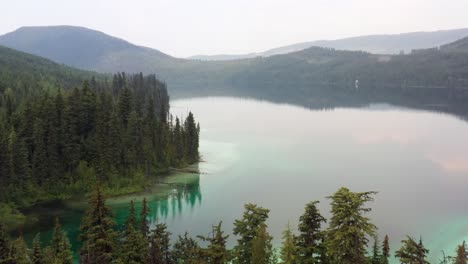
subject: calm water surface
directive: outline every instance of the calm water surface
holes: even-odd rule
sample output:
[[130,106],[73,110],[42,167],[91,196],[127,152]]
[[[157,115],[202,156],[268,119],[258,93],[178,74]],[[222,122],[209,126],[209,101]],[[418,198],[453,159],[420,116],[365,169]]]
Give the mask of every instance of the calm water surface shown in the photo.
[[[146,196],[151,202],[152,222],[165,221],[172,233],[179,234],[187,231],[193,235],[208,234],[212,226],[223,219],[224,230],[230,232],[234,220],[242,215],[244,203],[251,202],[270,209],[269,232],[275,237],[277,245],[286,224],[296,226],[306,203],[319,199],[322,214],[329,218],[329,201],[325,198],[344,185],[354,191],[379,191],[374,202],[369,204],[373,209],[370,216],[379,229],[381,236],[389,233],[394,251],[406,234],[422,239],[430,250],[431,264],[439,259],[441,250],[452,256],[457,244],[468,238],[468,129],[468,123],[450,115],[399,108],[386,105],[374,105],[361,109],[311,110],[300,107],[243,99],[214,97],[172,101],[171,106],[174,114],[186,116],[188,108],[194,113],[202,128],[200,149],[204,162],[199,163],[200,175],[181,174],[165,177],[164,183],[143,194],[109,200],[119,223],[124,223],[128,201]],[[82,212],[82,203],[68,203],[56,211],[62,218],[76,247],[77,230]],[[29,233],[47,231],[50,225],[46,223]],[[235,238],[231,236],[231,245],[235,244]]]

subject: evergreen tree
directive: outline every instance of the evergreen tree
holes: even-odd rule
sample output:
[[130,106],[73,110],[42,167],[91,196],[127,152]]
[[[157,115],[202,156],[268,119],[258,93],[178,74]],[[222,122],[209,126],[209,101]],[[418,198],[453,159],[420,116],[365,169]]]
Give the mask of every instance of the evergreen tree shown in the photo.
[[388,235],[386,235],[383,242],[382,247],[382,263],[384,264],[388,264],[389,262],[390,252],[390,248]]
[[[28,249],[26,243],[23,238],[21,236],[14,241],[13,242],[11,247],[10,258],[14,261],[10,262],[10,263],[21,264],[29,264],[30,260],[28,254]],[[9,263],[7,260],[6,263]]]
[[141,216],[141,231],[143,235],[146,239],[149,237],[149,229],[150,229],[148,221],[148,217],[150,212],[147,201],[146,196],[144,199],[143,197]]
[[268,217],[269,210],[258,206],[254,204],[246,204],[242,219],[235,220],[234,225],[233,234],[241,237],[237,240],[237,244],[234,249],[237,263],[244,264],[248,264],[252,263],[252,241],[257,235],[257,231],[258,227],[266,221]]
[[466,247],[465,242],[464,240],[462,244],[458,246],[457,251],[457,255],[455,260],[455,264],[467,264],[467,258],[468,254],[466,250]]
[[200,253],[200,249],[198,243],[193,238],[189,237],[187,231],[183,236],[179,235],[178,239],[175,243],[173,248],[172,255],[174,262],[172,263],[183,264],[197,264],[202,263]]
[[402,245],[400,249],[395,253],[395,257],[400,259],[400,262],[404,264],[428,264],[430,263],[426,260],[426,256],[429,251],[423,246],[422,241],[418,243],[411,237],[407,236],[406,240],[402,240]]
[[115,224],[110,209],[105,204],[105,199],[99,184],[89,199],[89,208],[82,220],[80,228],[81,233],[80,238],[82,242],[82,246],[80,254],[81,263],[90,264],[102,264],[111,263],[115,259],[116,251],[116,239],[117,235],[114,229]]
[[208,264],[223,264],[228,262],[230,258],[229,252],[226,248],[227,240],[230,235],[225,235],[221,228],[222,223],[221,221],[218,225],[214,226],[213,225],[212,236],[208,236],[206,237],[202,236],[198,236],[201,240],[209,243],[207,249],[201,249],[203,258],[206,259]]
[[131,263],[135,264],[140,263],[146,263],[148,252],[148,244],[146,239],[140,231],[141,230],[136,229],[136,220],[135,209],[134,204],[132,199],[130,205],[130,209],[129,216],[126,222],[126,229],[123,235],[123,242],[121,250],[121,255],[120,259],[125,263]]
[[378,237],[377,235],[374,235],[374,241],[373,248],[372,252],[373,254],[371,258],[371,264],[381,264],[382,257],[380,253]]
[[32,264],[46,264],[45,259],[44,253],[41,247],[40,236],[40,234],[37,234],[33,240],[32,245],[32,250],[30,258]]
[[318,201],[307,203],[304,214],[300,216],[299,223],[299,235],[297,239],[298,255],[298,263],[305,264],[326,263],[326,255],[324,242],[325,234],[321,229],[323,223],[326,223],[326,219],[321,215],[317,207]]
[[365,208],[364,204],[374,199],[372,197],[376,192],[369,192],[355,193],[346,188],[341,188],[328,198],[332,200],[331,205],[331,210],[332,216],[327,233],[327,249],[328,255],[332,264],[353,264],[366,262],[366,248],[368,244],[368,240],[367,236],[373,236],[376,231],[376,226],[371,223],[369,218],[364,215],[370,211],[370,208]]
[[157,224],[155,229],[153,231],[150,239],[150,243],[149,258],[148,263],[153,264],[172,264],[172,259],[170,247],[170,235],[172,234],[167,231],[167,226],[164,224]]
[[254,238],[252,239],[251,246],[252,244],[251,253],[251,264],[271,264],[273,254],[271,241],[272,237],[268,233],[266,229],[266,225],[262,222],[256,229],[256,233]]
[[298,263],[298,249],[296,245],[296,238],[293,233],[289,224],[288,224],[287,228],[283,233],[283,240],[280,254],[281,258],[281,263],[284,264],[293,264]]
[[71,249],[71,245],[65,233],[62,228],[58,219],[56,219],[56,223],[50,247],[50,252],[53,256],[50,256],[54,263],[71,264],[73,263],[73,255]]

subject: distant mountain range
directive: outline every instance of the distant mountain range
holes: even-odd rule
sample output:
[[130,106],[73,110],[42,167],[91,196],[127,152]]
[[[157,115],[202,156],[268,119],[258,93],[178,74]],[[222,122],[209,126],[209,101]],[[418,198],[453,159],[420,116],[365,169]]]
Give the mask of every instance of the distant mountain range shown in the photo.
[[200,60],[228,60],[243,59],[259,57],[266,57],[274,55],[284,54],[302,50],[315,46],[320,47],[334,48],[341,50],[364,51],[375,54],[398,54],[402,52],[408,53],[415,49],[424,49],[436,47],[449,43],[468,36],[468,28],[463,29],[445,30],[429,32],[418,32],[398,34],[382,35],[372,35],[355,37],[333,40],[323,40],[306,42],[289,45],[268,50],[263,52],[235,55],[200,55],[189,57],[189,59]]
[[[154,73],[161,79],[167,82],[171,95],[182,96],[205,95],[266,94],[275,94],[279,96],[290,94],[300,95],[305,94],[317,84],[350,85],[354,86],[354,82],[357,78],[362,85],[377,86],[384,83],[399,86],[404,82],[414,85],[436,85],[445,86],[448,80],[457,80],[468,79],[468,38],[462,39],[435,49],[403,56],[375,54],[359,51],[341,50],[347,42],[349,49],[353,49],[351,43],[355,43],[354,47],[368,39],[368,47],[384,48],[392,46],[398,51],[402,46],[403,41],[390,41],[391,37],[376,36],[348,39],[334,44],[336,49],[313,47],[291,52],[285,54],[234,60],[205,61],[176,58],[154,49],[138,46],[95,30],[70,26],[52,26],[50,27],[24,27],[0,37],[0,44],[18,50],[47,58],[56,62],[86,70],[96,71],[102,73],[112,73],[123,71],[130,73],[141,72],[148,74]],[[405,36],[406,43],[413,43],[410,48],[422,50],[439,46],[453,38],[460,38],[466,30],[441,31],[430,33],[412,33],[398,35]],[[457,55],[453,52],[464,52]]]

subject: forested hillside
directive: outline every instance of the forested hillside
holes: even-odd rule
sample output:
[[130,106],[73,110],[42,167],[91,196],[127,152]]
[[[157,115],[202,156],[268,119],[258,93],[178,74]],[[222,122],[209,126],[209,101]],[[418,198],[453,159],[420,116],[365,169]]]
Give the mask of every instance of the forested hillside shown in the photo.
[[14,51],[7,48],[0,48],[0,150],[0,214],[8,218],[12,208],[27,206],[40,201],[66,198],[74,194],[81,194],[100,181],[107,193],[116,194],[142,190],[148,182],[150,177],[166,171],[172,167],[180,167],[198,161],[198,148],[199,128],[192,113],[188,113],[184,121],[169,114],[169,97],[165,82],[160,81],[153,75],[144,76],[143,74],[129,75],[120,73],[107,80],[106,76],[78,70],[57,64],[44,59]]

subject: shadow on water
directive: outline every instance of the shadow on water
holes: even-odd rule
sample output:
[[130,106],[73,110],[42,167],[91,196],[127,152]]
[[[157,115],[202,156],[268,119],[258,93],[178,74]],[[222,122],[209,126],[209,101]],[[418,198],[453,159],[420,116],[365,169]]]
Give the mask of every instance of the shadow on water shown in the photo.
[[[198,165],[192,165],[190,172],[178,172],[165,176],[161,176],[155,177],[153,185],[144,192],[135,194],[121,196],[107,199],[107,204],[112,210],[117,224],[118,230],[123,230],[125,222],[128,217],[128,208],[131,200],[135,201],[135,206],[138,218],[141,211],[143,198],[147,199],[150,210],[149,222],[153,225],[157,223],[165,222],[177,217],[184,210],[194,208],[202,203],[202,198],[200,184],[200,174],[192,171],[198,171]],[[76,257],[80,246],[79,235],[79,229],[81,220],[86,210],[86,201],[83,196],[82,198],[68,201],[59,201],[40,205],[33,208],[26,212],[28,217],[34,217],[38,219],[37,223],[25,229],[18,231],[16,235],[22,234],[29,244],[38,232],[40,233],[43,246],[48,245],[53,233],[55,218],[59,217],[63,227],[66,230]]]

